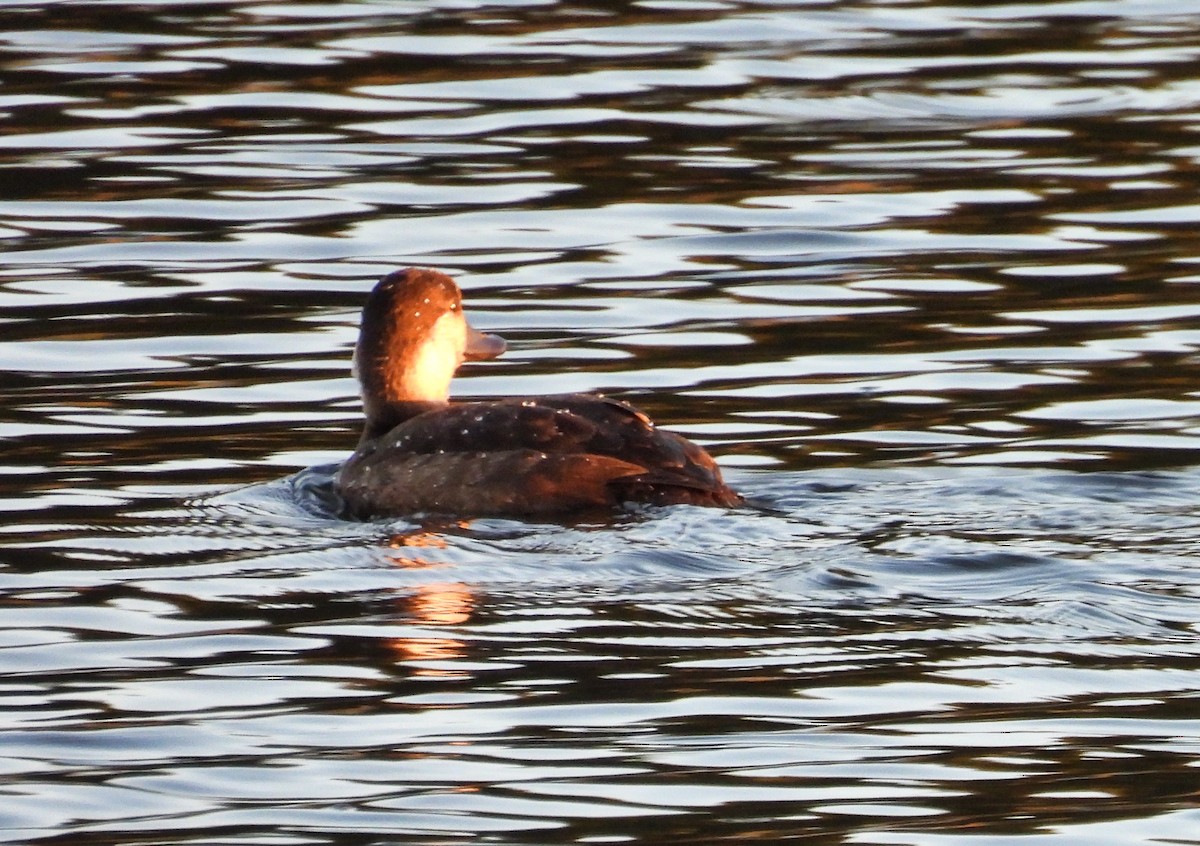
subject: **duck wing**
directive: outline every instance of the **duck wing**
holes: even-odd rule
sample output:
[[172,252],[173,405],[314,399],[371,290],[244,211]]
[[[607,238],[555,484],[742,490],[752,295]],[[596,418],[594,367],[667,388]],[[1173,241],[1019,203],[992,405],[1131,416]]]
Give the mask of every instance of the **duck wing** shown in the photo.
[[658,429],[645,415],[624,402],[592,395],[562,395],[523,400],[508,400],[439,406],[406,420],[381,437],[364,443],[342,468],[338,481],[342,496],[357,514],[403,513],[424,510],[448,513],[532,514],[560,512],[632,501],[664,504],[682,502],[718,505],[736,505],[741,499],[723,484],[718,468],[707,453],[684,438]]

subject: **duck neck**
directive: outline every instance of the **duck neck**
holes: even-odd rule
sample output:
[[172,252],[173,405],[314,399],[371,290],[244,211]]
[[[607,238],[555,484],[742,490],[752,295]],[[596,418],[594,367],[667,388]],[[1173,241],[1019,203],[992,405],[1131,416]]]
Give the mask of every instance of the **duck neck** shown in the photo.
[[466,335],[466,325],[458,311],[440,316],[424,335],[413,338],[403,337],[399,326],[372,327],[370,332],[365,324],[355,354],[355,369],[360,380],[365,420],[363,441],[377,437],[416,414],[447,404],[451,380],[462,361]]
[[430,409],[446,405],[448,400],[448,386],[450,374],[432,381],[428,377],[428,371],[411,365],[421,365],[419,350],[412,358],[417,359],[404,369],[394,368],[396,358],[363,355],[360,349],[355,361],[356,371],[360,379],[362,401],[365,421],[362,442],[376,438],[409,419]]

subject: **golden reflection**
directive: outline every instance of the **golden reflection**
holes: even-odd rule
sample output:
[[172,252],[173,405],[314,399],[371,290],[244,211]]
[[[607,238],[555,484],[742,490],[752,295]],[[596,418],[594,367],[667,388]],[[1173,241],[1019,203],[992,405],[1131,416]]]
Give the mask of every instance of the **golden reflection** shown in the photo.
[[[477,598],[473,589],[464,582],[449,580],[433,582],[416,587],[415,591],[404,596],[399,603],[402,616],[416,623],[431,626],[453,626],[468,622],[477,605]],[[400,661],[444,662],[464,658],[467,646],[462,640],[452,637],[421,636],[392,638],[388,644]],[[443,549],[447,547],[445,539],[435,532],[417,531],[412,533],[392,536],[388,546],[395,551],[390,557],[393,564],[404,569],[434,569],[448,566],[446,562],[433,561],[408,551],[420,549]],[[459,674],[446,668],[422,667],[416,670],[417,675],[447,677]]]

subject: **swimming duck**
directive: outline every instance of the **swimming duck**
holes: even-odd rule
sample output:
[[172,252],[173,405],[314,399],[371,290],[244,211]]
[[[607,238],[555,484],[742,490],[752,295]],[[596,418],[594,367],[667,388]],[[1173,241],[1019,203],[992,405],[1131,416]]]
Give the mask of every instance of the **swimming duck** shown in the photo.
[[681,436],[658,429],[646,415],[625,402],[597,395],[575,394],[456,403],[448,402],[450,380],[463,361],[495,358],[506,349],[502,338],[472,329],[463,315],[461,291],[451,278],[435,270],[410,268],[389,274],[376,285],[366,301],[353,366],[360,382],[365,424],[357,449],[336,474],[335,485],[349,515],[362,518],[426,512],[459,516],[519,516],[554,515],[633,503],[735,506],[743,499],[724,484],[718,467],[706,451]]

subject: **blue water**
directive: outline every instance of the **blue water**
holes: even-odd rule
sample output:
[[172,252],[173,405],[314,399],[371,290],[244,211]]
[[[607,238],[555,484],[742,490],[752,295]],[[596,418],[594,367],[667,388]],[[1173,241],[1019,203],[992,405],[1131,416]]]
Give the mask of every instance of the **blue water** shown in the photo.
[[[1197,186],[1200,18],[1181,2],[915,3],[590,2],[234,3],[6,3],[0,42],[0,665],[0,842],[44,844],[716,843],[739,840],[938,846],[1199,843],[1200,583]],[[741,509],[649,508],[567,523],[410,518],[364,523],[337,520],[322,497],[330,469],[354,447],[361,419],[349,362],[363,296],[382,273],[410,264],[442,267],[461,282],[473,323],[510,341],[503,359],[465,368],[454,389],[462,398],[597,390],[623,397],[710,449],[751,504]]]

